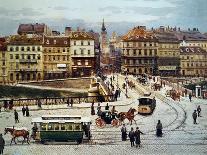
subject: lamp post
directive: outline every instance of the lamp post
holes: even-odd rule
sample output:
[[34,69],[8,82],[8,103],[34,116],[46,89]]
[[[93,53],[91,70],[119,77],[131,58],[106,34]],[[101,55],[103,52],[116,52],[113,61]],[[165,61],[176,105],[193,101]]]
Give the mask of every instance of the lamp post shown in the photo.
[[126,97],[128,97],[128,92],[127,88],[128,84],[128,80],[127,73],[126,74],[125,82],[126,84]]

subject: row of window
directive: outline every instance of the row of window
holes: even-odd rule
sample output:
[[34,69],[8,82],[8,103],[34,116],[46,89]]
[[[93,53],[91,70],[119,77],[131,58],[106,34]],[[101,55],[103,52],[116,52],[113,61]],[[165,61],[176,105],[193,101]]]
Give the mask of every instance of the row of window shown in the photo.
[[59,56],[60,55],[56,56],[58,55],[52,55],[54,56],[50,55],[46,56],[45,54],[44,59],[44,61],[69,61],[70,59],[69,55],[65,55]]
[[82,129],[81,124],[63,124],[53,123],[49,123],[47,124],[42,124],[41,126],[41,130],[44,131],[66,131],[64,130],[69,131],[81,131]]
[[[86,50],[82,49],[81,48],[80,53],[76,51],[78,50],[74,50],[74,55],[82,54],[81,55],[87,54],[86,53],[86,52],[83,52]],[[87,53],[88,55],[92,54],[91,53],[91,50],[88,50]]]
[[[127,55],[132,55],[137,56],[138,55],[142,56],[143,55],[147,56],[150,55],[148,56],[157,55],[157,50],[155,49],[156,50],[151,49],[147,50],[148,49],[141,50],[143,49],[137,49],[139,50],[135,49],[133,50],[127,49],[123,51],[125,52],[124,53]],[[132,53],[133,51],[133,55]]]
[[128,72],[139,73],[139,74],[146,73],[152,73],[152,68],[142,68],[144,69],[140,68],[130,68],[132,69],[127,69]]
[[193,62],[195,63],[182,63],[182,65],[180,66],[185,67],[194,67],[192,66],[197,67],[201,67],[206,66],[207,68],[207,63],[203,62],[205,63],[197,62]]
[[69,48],[46,48],[45,47],[44,52],[49,52],[52,53],[50,52],[55,53],[68,52],[69,52]]
[[207,55],[197,55],[189,56],[185,55],[187,56],[181,56],[181,59],[206,59],[207,57]]
[[124,43],[124,47],[154,47],[158,46],[158,43],[152,42],[148,43],[150,42],[126,42],[128,43]]
[[[10,54],[10,59],[14,59],[14,57],[15,55],[15,59],[28,59],[28,60],[32,59],[36,59],[40,60],[41,58],[40,54],[36,55],[37,54],[23,54],[19,55],[21,54],[17,54],[13,55],[15,54]],[[21,56],[21,57],[20,58],[20,56]]]
[[31,47],[30,46],[26,47],[22,46],[18,46],[14,47],[9,47],[8,51],[41,51],[41,47],[40,46],[36,47],[35,46]]
[[71,45],[81,45],[82,46],[87,45],[91,45],[91,42],[90,41],[86,41],[80,40],[82,41],[71,41]]
[[41,74],[40,73],[36,74],[36,73],[31,74],[29,73],[25,74],[21,74],[21,75],[18,73],[16,73],[16,75],[12,73],[10,73],[10,81],[14,81],[14,75],[17,81],[20,80],[24,81],[25,80],[29,80],[27,81],[32,80],[38,80],[36,79],[40,80],[41,78]]
[[143,59],[135,60],[130,60],[129,59],[125,60],[125,62],[126,66],[127,64],[129,65],[133,65],[133,64],[135,65],[138,64],[136,65],[141,64],[152,64],[154,61],[152,59],[146,60],[147,59],[141,60]]
[[76,60],[78,61],[74,62],[74,65],[78,65],[79,66],[83,65],[88,66],[89,64],[89,60],[81,61],[83,60]]

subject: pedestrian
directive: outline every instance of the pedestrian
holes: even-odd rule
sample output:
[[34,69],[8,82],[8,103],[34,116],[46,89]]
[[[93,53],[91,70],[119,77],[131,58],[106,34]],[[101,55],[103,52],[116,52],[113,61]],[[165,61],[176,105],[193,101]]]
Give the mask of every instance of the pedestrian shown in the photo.
[[72,108],[73,106],[73,99],[71,97],[71,102],[70,103]]
[[19,123],[19,120],[18,113],[15,108],[14,113],[15,123]]
[[194,122],[194,124],[197,124],[196,120],[197,118],[197,114],[195,109],[192,115]]
[[156,126],[156,133],[157,137],[162,137],[162,124],[160,120],[158,120],[158,122]]
[[32,136],[34,140],[36,139],[36,135],[38,134],[36,134],[38,130],[38,129],[36,122],[32,128]]
[[109,107],[108,102],[106,106],[105,105],[105,110],[109,110]]
[[27,105],[25,109],[26,109],[26,117],[29,117],[29,109]]
[[192,100],[192,94],[190,92],[189,97],[190,103]]
[[40,99],[38,99],[38,106],[41,110],[42,107],[41,106],[42,104]]
[[70,106],[69,97],[66,102],[68,107]]
[[201,114],[201,109],[200,105],[197,107],[198,117],[201,117],[200,112]]
[[0,134],[0,155],[4,155],[3,154],[5,143],[5,141],[3,137],[2,138],[2,134]]
[[8,107],[8,103],[7,100],[4,100],[4,111],[6,111]]
[[2,107],[0,103],[0,105],[0,114],[1,112]]
[[130,130],[129,135],[131,146],[132,148],[134,146],[134,142],[135,138],[134,140],[134,134],[133,127],[131,127],[131,132]]
[[185,97],[187,97],[187,89],[185,89]]
[[23,116],[25,116],[26,109],[23,104],[22,111]]
[[120,97],[121,93],[121,89],[119,87],[118,89],[118,97]]
[[127,130],[125,125],[124,123],[121,129],[122,137],[122,141],[126,141],[127,137]]
[[93,100],[91,107],[91,115],[95,115],[94,102]]
[[9,110],[12,110],[13,108],[13,100],[12,98],[9,102]]
[[134,133],[136,146],[137,148],[139,145],[139,148],[141,143],[140,134],[142,134],[144,133],[140,131],[139,128],[140,127],[137,127],[135,132]]
[[100,103],[98,103],[97,110],[97,115],[100,116],[101,116],[101,112],[102,114],[101,109]]

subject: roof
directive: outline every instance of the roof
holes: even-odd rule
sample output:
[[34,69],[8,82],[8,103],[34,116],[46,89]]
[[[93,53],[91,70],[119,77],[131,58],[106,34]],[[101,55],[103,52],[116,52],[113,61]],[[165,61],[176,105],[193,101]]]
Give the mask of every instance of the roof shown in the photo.
[[198,31],[174,31],[174,33],[176,36],[178,40],[182,40],[193,41],[207,41],[207,36],[203,34]]
[[122,40],[125,41],[157,41],[157,39],[153,32],[145,30],[144,28],[136,27],[134,28],[133,29],[128,31],[128,33],[123,36],[122,35]]
[[94,40],[94,36],[87,32],[83,31],[71,31],[69,35],[70,40],[71,39],[80,40]]
[[43,23],[40,24],[38,23],[34,24],[20,24],[18,30],[18,34],[24,34],[22,33],[30,34],[37,33],[35,34],[40,34],[44,33],[44,29],[46,25]]
[[41,45],[42,43],[42,37],[34,37],[30,38],[25,35],[12,35],[14,36],[10,36],[9,46],[10,45],[36,45],[34,44],[38,45]]
[[158,42],[165,43],[179,43],[179,41],[174,33],[170,32],[169,32],[163,31],[165,32],[155,32],[155,36],[157,37],[158,41]]
[[180,47],[180,54],[195,54],[193,53],[198,54],[207,54],[207,52],[205,50],[198,46],[185,46],[187,47],[184,46],[182,47]]
[[45,47],[68,47],[70,44],[69,38],[68,37],[58,36],[54,36],[50,37],[44,37],[44,43],[43,43]]
[[7,49],[7,44],[4,42],[0,41],[0,51],[6,51]]

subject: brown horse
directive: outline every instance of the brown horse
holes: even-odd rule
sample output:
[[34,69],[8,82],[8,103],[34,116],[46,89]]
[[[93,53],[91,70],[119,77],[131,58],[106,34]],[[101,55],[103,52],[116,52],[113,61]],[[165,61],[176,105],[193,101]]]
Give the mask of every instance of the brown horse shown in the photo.
[[128,112],[120,112],[117,117],[118,117],[120,122],[122,123],[126,118],[129,120],[129,123],[130,121],[132,126],[132,121],[134,121],[136,125],[136,120],[134,119],[135,115],[136,114],[134,114],[137,110],[133,108],[130,108]]
[[15,145],[16,144],[17,144],[15,140],[17,136],[18,137],[23,137],[24,139],[22,142],[23,145],[24,141],[25,143],[27,138],[27,142],[29,145],[29,132],[27,130],[23,129],[18,130],[13,127],[14,128],[10,128],[8,127],[6,128],[5,129],[5,134],[7,134],[9,132],[12,136],[12,137],[11,141],[10,146],[14,140]]

